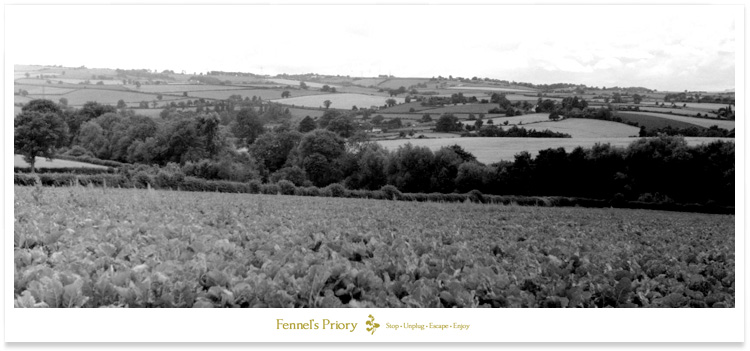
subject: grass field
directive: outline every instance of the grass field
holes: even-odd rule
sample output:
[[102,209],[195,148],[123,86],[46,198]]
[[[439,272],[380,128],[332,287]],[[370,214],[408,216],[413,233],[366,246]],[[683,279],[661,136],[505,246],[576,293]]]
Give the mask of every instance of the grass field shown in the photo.
[[[505,121],[508,121],[508,125],[517,125],[521,126],[530,123],[540,122],[544,122],[549,121],[549,113],[534,113],[530,114],[510,117],[498,117],[492,118],[494,125],[498,126],[502,126]],[[522,123],[521,125],[518,123]]]
[[397,89],[401,87],[409,88],[411,86],[416,85],[422,83],[426,83],[429,87],[430,83],[428,78],[389,78],[378,84],[378,88],[387,89]]
[[452,87],[448,87],[448,89],[461,90],[475,90],[491,92],[507,92],[528,93],[536,93],[536,91],[531,89],[524,89],[507,87],[487,86],[456,86]]
[[26,90],[30,95],[43,95],[41,94],[50,95],[61,95],[77,90],[72,88],[60,88],[53,86],[48,85],[43,87],[34,85],[25,85],[16,84],[14,87],[14,91],[18,91],[20,89]]
[[[350,110],[353,106],[357,106],[358,108],[374,106],[383,106],[388,97],[366,95],[362,94],[354,94],[342,93],[340,94],[326,94],[310,96],[294,97],[283,99],[271,100],[274,102],[282,103],[286,105],[293,105],[309,107],[324,107],[323,102],[329,99],[332,103],[329,108]],[[403,98],[393,97],[399,103],[403,103]]]
[[734,216],[619,209],[525,207],[466,203],[425,203],[359,199],[118,189],[14,187],[14,306],[21,307],[314,307],[319,308],[360,307],[731,307],[735,306]]
[[[269,100],[280,99],[284,89],[234,89],[230,90],[198,91],[190,92],[188,93],[190,97],[196,98],[227,99],[232,95],[241,95],[243,98],[246,97],[252,98],[252,96],[256,96],[264,100]],[[303,90],[289,90],[293,97],[303,95],[318,95],[322,93],[317,91]]]
[[400,104],[390,107],[379,110],[378,113],[401,113],[410,112],[411,108],[415,110],[415,112],[419,112],[430,109],[434,109],[434,106],[421,106],[421,102],[411,102],[409,103],[404,103]]
[[623,114],[618,112],[616,115],[627,122],[635,122],[642,126],[646,127],[648,130],[659,129],[668,127],[681,129],[690,128],[704,128],[695,124],[659,117],[655,117],[650,115],[634,113],[628,114]]
[[640,112],[618,111],[618,115],[623,116],[644,116],[667,119],[687,123],[706,128],[716,125],[721,128],[731,130],[735,128],[735,124],[734,121],[714,119],[709,119],[689,117],[672,115],[668,114],[648,112]]
[[362,79],[358,79],[353,81],[352,83],[358,85],[364,86],[367,87],[372,86],[376,86],[386,80],[383,78],[364,78]]
[[[284,79],[276,78],[271,78],[266,81],[278,84],[284,85],[288,85],[294,87],[299,87],[301,81],[295,80]],[[331,87],[339,88],[339,86],[330,84],[324,84],[315,82],[305,81],[306,85],[311,88],[321,88],[325,85],[329,85]]]
[[675,114],[679,114],[688,115],[694,116],[699,113],[702,115],[707,115],[710,117],[716,118],[717,116],[716,114],[711,112],[707,112],[703,110],[698,110],[686,108],[672,108],[652,107],[647,105],[645,106],[639,106],[640,111],[651,112],[663,113],[667,113],[671,112]]
[[627,138],[633,136],[638,136],[640,129],[626,124],[615,122],[601,120],[587,119],[565,119],[557,122],[549,121],[524,125],[525,129],[548,130],[560,133],[565,133],[570,135],[574,138]]
[[484,104],[480,103],[472,104],[468,103],[466,104],[448,105],[441,107],[435,107],[422,111],[424,112],[433,114],[434,113],[438,114],[447,113],[472,113],[476,114],[481,113],[486,113],[490,110],[499,106],[496,104],[492,104],[488,103]]
[[[39,169],[40,168],[98,168],[103,169],[110,168],[104,166],[80,162],[56,159],[48,160],[43,157],[37,157],[35,163],[35,168]],[[14,167],[29,167],[28,163],[24,161],[23,157],[20,155],[14,155]]]
[[143,85],[139,88],[129,86],[133,90],[151,93],[170,93],[181,94],[186,91],[188,92],[203,91],[214,91],[237,90],[246,89],[242,87],[219,85],[186,84],[169,84],[167,85],[161,84],[159,85]]
[[[626,147],[637,138],[495,138],[470,137],[466,138],[393,140],[378,141],[381,145],[393,151],[405,143],[411,143],[416,146],[425,146],[436,152],[442,147],[457,144],[476,156],[478,161],[488,164],[501,161],[513,161],[515,155],[523,151],[527,151],[533,155],[537,155],[540,150],[551,148],[563,147],[569,152],[578,146],[590,147],[597,143],[609,143],[614,146]],[[696,145],[710,142],[721,138],[685,138],[689,145]],[[731,141],[735,139],[726,139],[722,140]]]
[[[132,103],[136,104],[142,101],[149,101],[157,100],[157,96],[152,94],[147,94],[134,92],[105,90],[100,90],[88,88],[74,91],[64,95],[65,98],[68,99],[68,104],[72,106],[81,106],[87,102],[94,101],[104,104],[116,105],[119,100],[121,99],[128,103]],[[162,101],[168,101],[182,98],[164,95]]]

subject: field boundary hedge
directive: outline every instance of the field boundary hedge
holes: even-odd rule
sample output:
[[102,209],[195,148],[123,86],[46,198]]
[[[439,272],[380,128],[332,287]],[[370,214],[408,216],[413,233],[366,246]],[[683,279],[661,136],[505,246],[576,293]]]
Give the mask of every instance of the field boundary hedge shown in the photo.
[[274,183],[263,184],[256,179],[246,183],[226,181],[207,180],[193,177],[178,179],[150,175],[140,172],[131,178],[123,174],[104,173],[94,174],[48,173],[14,173],[14,184],[21,186],[34,186],[38,184],[45,186],[85,186],[119,188],[146,188],[198,192],[244,193],[253,194],[286,195],[325,197],[356,198],[403,201],[428,202],[447,202],[452,203],[465,202],[526,206],[555,207],[620,208],[658,210],[681,212],[693,212],[717,214],[735,214],[734,207],[726,207],[713,205],[662,203],[635,201],[613,201],[583,198],[552,196],[546,197],[540,196],[491,195],[474,190],[467,193],[402,193],[392,186],[387,185],[378,190],[351,190],[338,183],[332,184],[324,188],[295,186],[291,182],[284,180]]

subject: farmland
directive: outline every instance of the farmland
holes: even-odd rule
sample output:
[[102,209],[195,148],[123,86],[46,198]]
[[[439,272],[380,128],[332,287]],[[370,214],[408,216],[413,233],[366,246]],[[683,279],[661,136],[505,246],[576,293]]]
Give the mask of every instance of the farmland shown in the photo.
[[[37,157],[35,161],[35,167],[38,168],[99,168],[104,169],[108,167],[87,163],[72,161],[57,159],[49,160],[43,157]],[[29,164],[25,161],[21,155],[14,155],[14,167],[29,167]]]
[[204,193],[123,189],[51,188],[15,187],[14,290],[16,307],[491,307],[735,307],[734,216],[633,210],[525,207],[466,203],[423,203],[357,199]]
[[[287,85],[297,87],[300,85],[301,81],[285,79],[274,78],[272,79],[267,79],[267,81],[274,83],[285,85]],[[305,85],[309,87],[316,88],[322,88],[325,84],[318,83],[314,82],[305,81]],[[334,85],[330,85],[328,86],[338,88],[338,86]]]
[[448,89],[463,90],[476,90],[494,92],[503,92],[524,93],[534,93],[537,91],[530,89],[523,89],[507,87],[483,86],[457,86],[453,87],[448,87]]
[[635,113],[623,114],[618,111],[617,116],[628,122],[635,122],[649,130],[669,127],[674,128],[704,128],[691,123],[670,119],[639,113]]
[[531,114],[509,117],[498,117],[492,118],[494,125],[501,125],[507,121],[510,125],[515,125],[532,123],[549,121],[549,113],[534,113],[536,114]]
[[[354,106],[360,107],[383,106],[388,97],[359,94],[353,94],[343,93],[341,94],[326,94],[311,96],[294,97],[282,99],[272,100],[274,102],[282,103],[286,105],[292,105],[310,107],[322,107],[325,100],[332,101],[331,108],[350,110]],[[404,99],[397,97],[392,98],[399,103],[403,103]]]
[[[416,146],[425,146],[436,152],[442,147],[457,144],[474,155],[478,161],[488,164],[501,161],[510,161],[514,160],[515,155],[523,151],[528,151],[532,156],[537,155],[540,150],[562,147],[569,152],[579,146],[590,147],[597,143],[607,143],[619,147],[626,147],[636,139],[632,138],[506,138],[476,137],[470,138],[424,139],[410,139],[377,141],[386,148],[393,150],[406,143],[410,143]],[[710,142],[722,138],[696,138],[686,137],[687,145],[697,145]],[[734,139],[724,139],[730,141]]]
[[525,125],[525,129],[548,130],[555,132],[568,134],[575,138],[627,138],[633,136],[638,136],[639,132],[639,128],[624,124],[615,122],[601,120],[587,119],[565,119],[557,122],[549,121]]
[[617,113],[626,116],[637,115],[654,117],[668,119],[676,121],[683,122],[706,128],[716,125],[720,128],[731,130],[735,128],[735,124],[734,121],[726,120],[710,119],[690,117],[680,116],[667,114],[648,112],[638,112],[620,111]]
[[497,107],[497,104],[488,104],[477,103],[475,104],[466,104],[446,105],[446,106],[428,109],[422,111],[429,113],[435,113],[439,114],[448,113],[476,113],[474,114],[483,113],[487,114],[489,110]]

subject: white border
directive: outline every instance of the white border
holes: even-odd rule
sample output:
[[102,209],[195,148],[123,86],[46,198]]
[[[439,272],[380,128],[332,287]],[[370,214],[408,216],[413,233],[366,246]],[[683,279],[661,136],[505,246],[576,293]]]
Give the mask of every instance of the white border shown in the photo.
[[[340,309],[291,310],[285,309],[238,310],[164,310],[142,309],[118,310],[27,310],[12,308],[13,274],[12,233],[12,186],[10,180],[12,127],[9,116],[13,116],[12,89],[13,53],[5,52],[5,110],[3,148],[3,165],[6,170],[2,175],[4,208],[3,215],[5,255],[4,316],[6,342],[29,341],[103,341],[154,342],[158,341],[245,342],[281,341],[288,342],[322,341],[333,342],[437,342],[441,341],[482,342],[506,341],[559,342],[581,341],[594,342],[689,342],[744,341],[745,279],[745,215],[735,221],[736,286],[736,308],[723,310],[654,309],[570,310],[514,309],[487,310],[379,309],[344,310]],[[329,319],[364,323],[368,314],[373,314],[378,322],[392,320],[403,322],[443,321],[467,323],[473,325],[465,332],[398,332],[386,330],[383,322],[375,335],[355,333],[332,336],[317,332],[275,330],[275,318],[283,318],[287,320]],[[736,41],[737,49],[736,70],[737,120],[736,207],[738,213],[746,214],[745,197],[745,171],[746,137],[744,91],[744,44],[745,40],[744,7],[737,7],[732,13],[738,23]]]

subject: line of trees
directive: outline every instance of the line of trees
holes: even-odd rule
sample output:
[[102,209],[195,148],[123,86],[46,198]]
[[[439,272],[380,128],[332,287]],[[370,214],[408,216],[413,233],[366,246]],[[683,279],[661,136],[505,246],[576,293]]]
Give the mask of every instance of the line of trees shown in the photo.
[[[350,189],[377,190],[388,184],[408,193],[447,193],[477,190],[485,194],[539,196],[563,196],[622,201],[640,201],[734,205],[734,143],[720,141],[690,148],[682,138],[666,136],[635,141],[628,148],[617,148],[604,143],[590,148],[577,148],[570,152],[562,148],[543,150],[535,157],[526,152],[519,153],[513,161],[484,165],[459,146],[444,147],[436,151],[408,144],[390,151],[361,137],[350,115],[331,110],[316,120],[307,117],[295,130],[288,122],[271,129],[264,127],[269,119],[269,107],[258,109],[247,107],[229,114],[231,118],[223,123],[219,113],[171,112],[158,119],[139,116],[105,105],[93,104],[81,109],[66,109],[48,100],[35,100],[23,107],[15,122],[15,151],[27,157],[32,165],[36,156],[50,157],[61,147],[70,156],[93,156],[103,159],[161,167],[164,177],[188,176],[216,180],[279,182],[285,180],[297,186],[324,186],[339,183]],[[237,145],[247,146],[247,152],[237,152]]]

